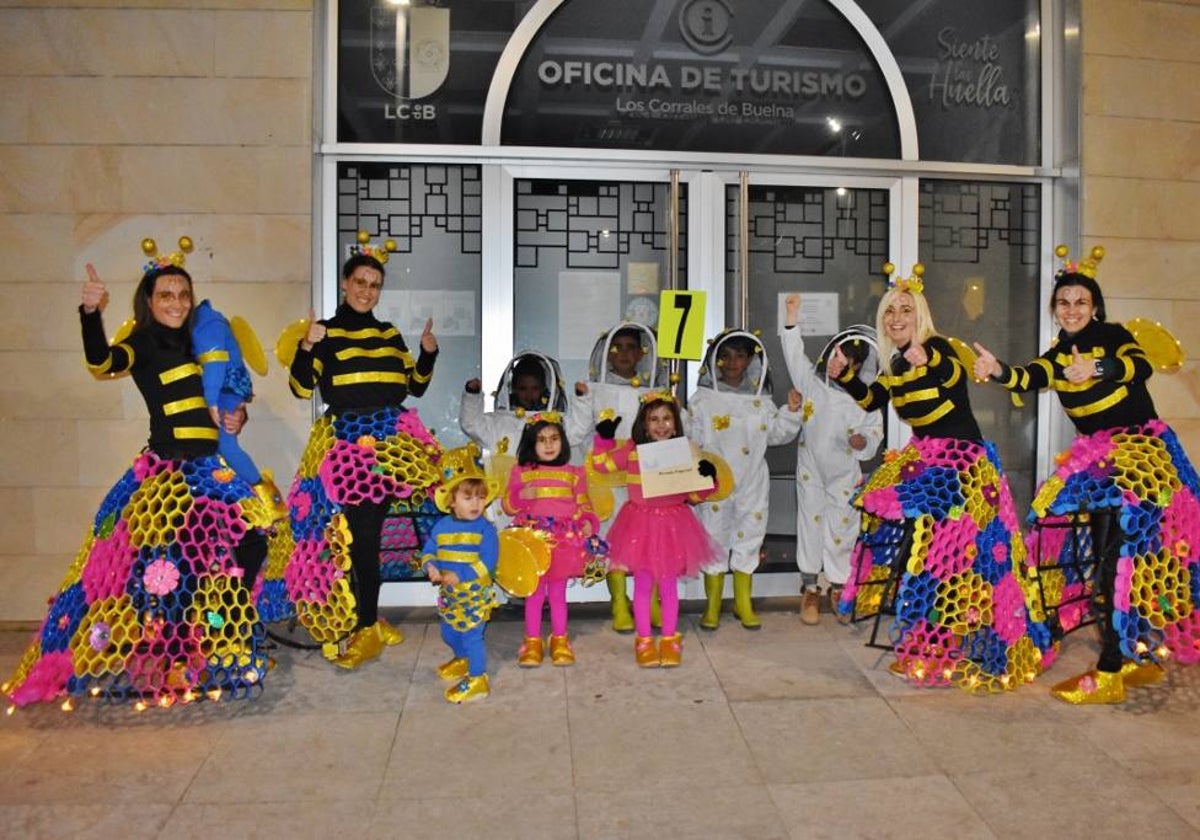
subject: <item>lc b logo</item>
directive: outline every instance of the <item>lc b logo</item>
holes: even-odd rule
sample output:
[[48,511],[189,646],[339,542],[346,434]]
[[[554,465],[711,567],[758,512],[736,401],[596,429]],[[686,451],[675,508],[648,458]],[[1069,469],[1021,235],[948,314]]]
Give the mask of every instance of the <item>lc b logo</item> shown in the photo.
[[385,106],[385,117],[389,119],[410,120],[436,120],[436,106],[431,103],[423,104],[415,101],[429,96],[438,90],[447,77],[449,66],[450,9],[444,8],[406,6],[376,6],[371,12],[371,48],[370,57],[372,74],[379,86],[397,99]]

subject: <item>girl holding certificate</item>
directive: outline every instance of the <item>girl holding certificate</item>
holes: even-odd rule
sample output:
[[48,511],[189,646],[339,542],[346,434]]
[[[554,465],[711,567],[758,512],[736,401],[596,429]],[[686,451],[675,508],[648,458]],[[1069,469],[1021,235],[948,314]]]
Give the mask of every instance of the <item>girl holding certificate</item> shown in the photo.
[[[682,437],[682,425],[677,399],[668,391],[644,394],[628,440],[614,440],[620,417],[607,417],[597,422],[595,442],[589,459],[593,468],[600,473],[626,473],[629,498],[620,510],[607,536],[614,566],[634,575],[635,658],[639,667],[674,667],[680,665],[682,638],[678,630],[679,599],[678,578],[696,576],[701,569],[719,563],[727,553],[708,534],[690,507],[715,493],[718,488],[645,496],[637,446]],[[662,638],[656,642],[652,634],[650,611],[651,593],[656,583],[661,596]],[[702,458],[695,469],[703,477],[714,480],[717,473],[714,463]]]

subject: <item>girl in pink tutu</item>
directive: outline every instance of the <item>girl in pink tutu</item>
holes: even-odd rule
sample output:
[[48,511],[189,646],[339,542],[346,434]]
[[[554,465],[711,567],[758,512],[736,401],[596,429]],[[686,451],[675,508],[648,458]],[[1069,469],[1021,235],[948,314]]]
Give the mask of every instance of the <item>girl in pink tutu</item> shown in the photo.
[[541,578],[535,592],[525,600],[525,637],[518,656],[519,667],[539,667],[544,657],[541,623],[543,605],[549,600],[551,632],[549,643],[551,662],[558,666],[570,666],[576,661],[567,630],[568,615],[566,589],[569,580],[583,575],[587,559],[603,545],[597,536],[599,523],[589,500],[585,468],[568,464],[571,454],[561,415],[558,411],[546,411],[527,416],[517,452],[518,464],[510,474],[503,504],[505,512],[513,516],[513,527],[531,527],[549,536],[553,543],[550,568]]
[[[722,561],[726,553],[708,534],[690,507],[715,493],[716,488],[696,493],[679,493],[648,498],[643,496],[637,446],[682,436],[682,425],[678,405],[673,395],[667,391],[644,394],[629,439],[618,443],[614,439],[620,417],[604,419],[596,424],[596,439],[590,460],[597,473],[626,473],[629,495],[608,533],[612,567],[634,574],[635,658],[640,667],[672,667],[680,665],[682,640],[678,628],[678,578],[696,576],[702,568]],[[662,636],[658,645],[651,634],[650,601],[655,583],[661,596]],[[715,480],[716,465],[702,458],[697,467],[701,475]]]

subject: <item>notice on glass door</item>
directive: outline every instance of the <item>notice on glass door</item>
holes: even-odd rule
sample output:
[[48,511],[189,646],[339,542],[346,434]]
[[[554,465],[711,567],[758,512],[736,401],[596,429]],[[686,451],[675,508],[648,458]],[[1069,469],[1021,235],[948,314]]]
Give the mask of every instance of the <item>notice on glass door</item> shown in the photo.
[[830,336],[839,332],[838,305],[839,294],[832,292],[806,293],[793,292],[781,292],[777,299],[777,331],[781,335],[786,323],[786,298],[794,293],[800,296],[799,322],[801,334],[807,336]]

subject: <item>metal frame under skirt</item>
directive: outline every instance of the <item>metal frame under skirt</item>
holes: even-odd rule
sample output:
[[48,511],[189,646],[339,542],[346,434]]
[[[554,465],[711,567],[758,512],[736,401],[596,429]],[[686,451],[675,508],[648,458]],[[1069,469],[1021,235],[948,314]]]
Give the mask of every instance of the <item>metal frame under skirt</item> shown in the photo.
[[[858,570],[857,590],[849,621],[854,624],[873,619],[870,637],[865,646],[890,651],[895,647],[890,641],[886,644],[880,643],[879,638],[881,624],[885,616],[896,617],[896,601],[912,543],[915,524],[912,520],[903,520],[893,536],[878,538],[878,527],[873,534],[865,529],[860,539],[874,551],[880,548],[895,547],[895,553],[887,564],[889,571],[887,577],[873,580],[863,578],[879,566],[873,563],[865,567],[860,566]],[[860,594],[864,589],[881,588],[877,609],[872,612],[859,613]],[[865,523],[875,520],[882,526],[886,522],[864,512],[863,517]]]
[[[1097,564],[1090,528],[1091,516],[1095,513],[1108,516],[1108,512],[1082,510],[1052,518],[1038,518],[1033,525],[1031,545],[1038,572],[1036,579],[1038,596],[1054,639],[1060,639],[1079,629],[1096,623],[1097,615],[1094,604]],[[1084,582],[1085,586],[1080,594],[1065,601],[1060,597],[1055,604],[1047,599],[1044,576],[1045,571],[1059,571],[1063,572],[1064,582],[1071,578]],[[1048,530],[1059,530],[1070,529],[1069,541],[1070,551],[1060,550],[1053,562],[1044,562],[1040,551],[1043,535]],[[1059,615],[1063,608],[1080,608],[1080,620],[1065,630]]]

